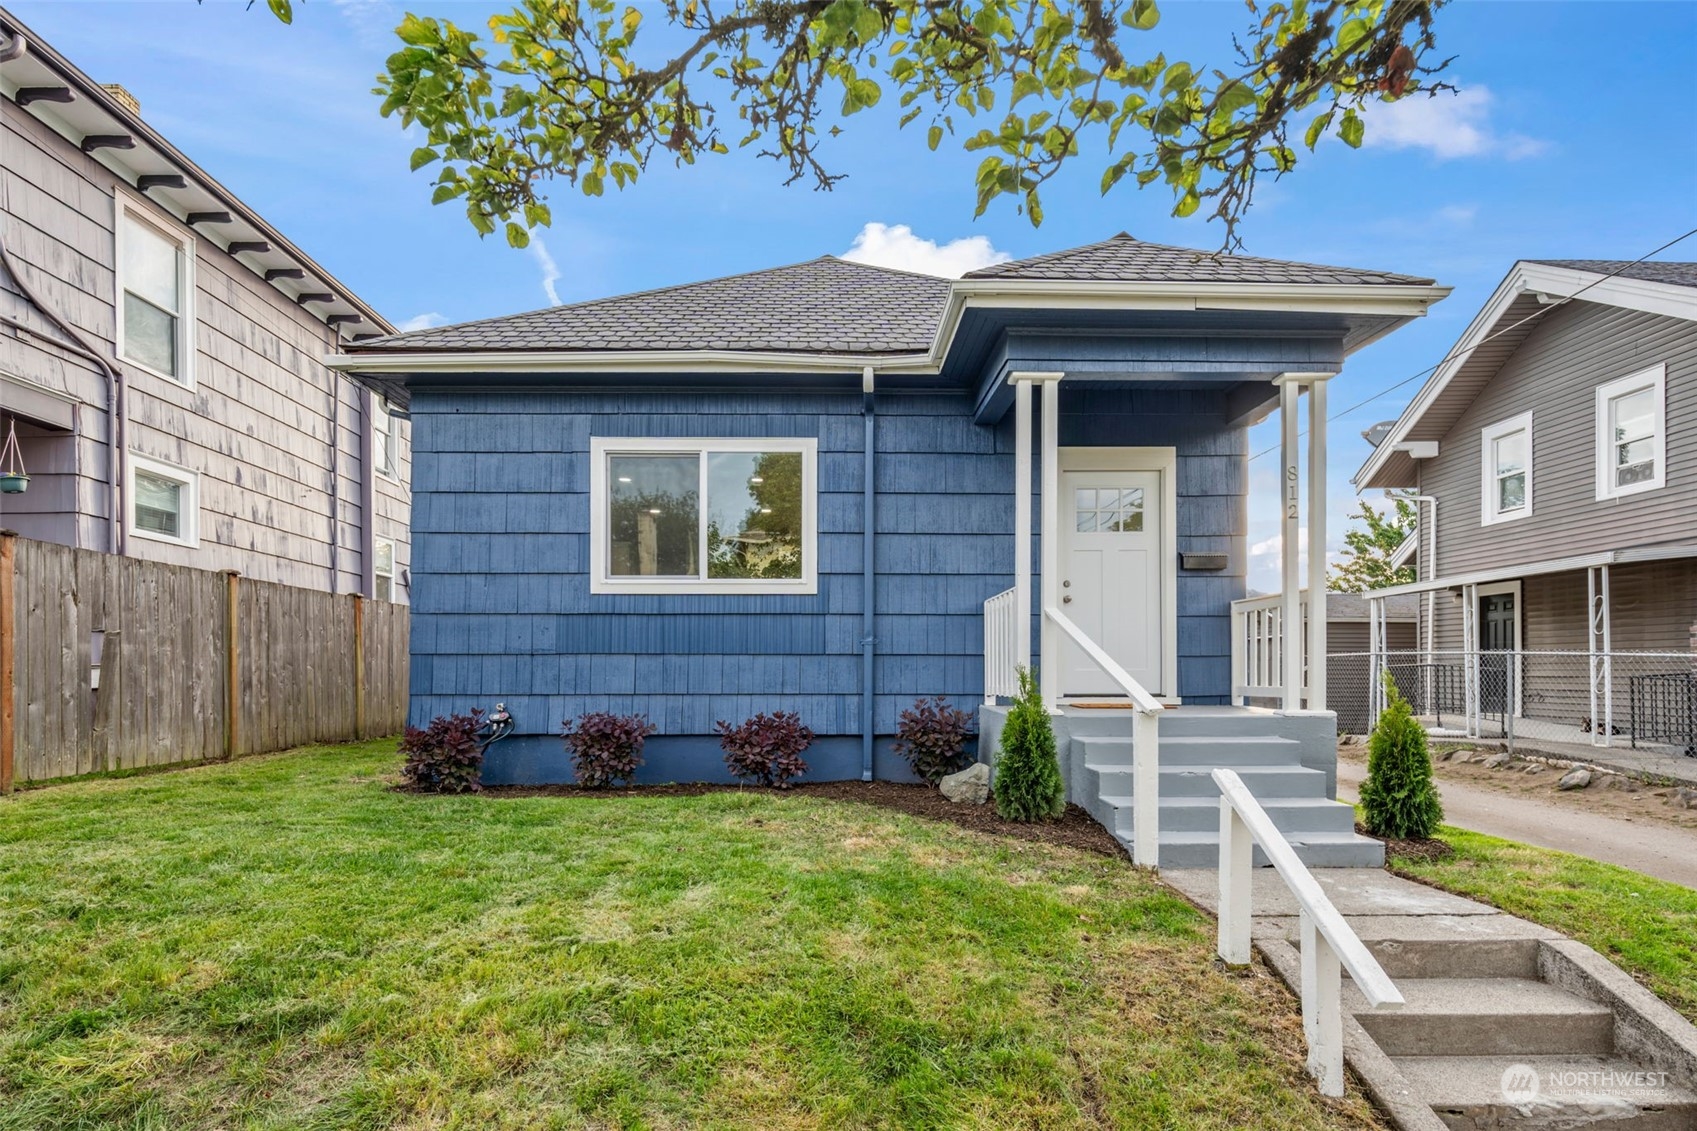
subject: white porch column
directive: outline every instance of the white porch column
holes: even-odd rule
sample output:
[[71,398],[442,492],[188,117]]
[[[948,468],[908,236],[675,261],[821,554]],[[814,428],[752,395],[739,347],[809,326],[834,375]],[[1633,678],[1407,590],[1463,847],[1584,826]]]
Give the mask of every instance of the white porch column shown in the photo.
[[1285,710],[1300,710],[1301,704],[1303,667],[1301,617],[1301,579],[1299,574],[1300,494],[1300,471],[1298,463],[1299,402],[1300,382],[1295,374],[1279,378],[1281,439],[1281,604],[1280,627],[1283,693],[1282,705]]
[[[1042,430],[1040,558],[1041,572],[1041,602],[1043,610],[1060,607],[1059,555],[1059,464],[1058,459],[1059,373],[1041,374],[1043,394]],[[1040,621],[1040,684],[1045,705],[1051,713],[1057,712],[1061,689],[1060,634],[1045,612]]]
[[1030,381],[1021,373],[1010,378],[1015,394],[1015,561],[1014,565],[1016,621],[1015,627],[1016,663],[1029,671],[1032,660],[1031,620],[1032,606],[1031,570],[1032,534],[1031,497],[1032,398]]
[[1319,711],[1327,710],[1327,626],[1326,603],[1327,577],[1327,377],[1315,374],[1311,379],[1309,397],[1308,591],[1309,613],[1307,644],[1308,710]]

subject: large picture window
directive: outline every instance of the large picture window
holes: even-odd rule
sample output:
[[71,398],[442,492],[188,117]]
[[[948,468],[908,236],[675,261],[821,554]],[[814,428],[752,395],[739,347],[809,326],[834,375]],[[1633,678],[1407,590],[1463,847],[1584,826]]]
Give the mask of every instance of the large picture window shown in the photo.
[[812,439],[597,439],[592,440],[592,592],[604,593],[673,591],[699,593],[811,593],[816,591],[816,441]]
[[1665,483],[1665,366],[1659,366],[1601,386],[1597,390],[1597,455],[1596,496],[1599,500],[1630,495],[1662,487]]
[[126,360],[152,372],[185,384],[192,384],[193,339],[192,334],[192,241],[136,213],[120,198],[117,216],[118,353]]
[[1482,487],[1481,522],[1486,525],[1528,517],[1532,514],[1532,414],[1528,412],[1482,429],[1481,436],[1482,459],[1481,476]]

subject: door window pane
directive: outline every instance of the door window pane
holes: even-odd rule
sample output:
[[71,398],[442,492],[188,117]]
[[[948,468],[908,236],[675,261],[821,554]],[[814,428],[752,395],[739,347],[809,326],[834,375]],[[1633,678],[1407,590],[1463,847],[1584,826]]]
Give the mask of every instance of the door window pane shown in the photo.
[[708,578],[713,579],[747,578],[798,579],[803,576],[802,522],[803,454],[793,452],[710,452],[707,456],[707,530]]
[[1077,532],[1138,532],[1143,530],[1143,511],[1144,493],[1141,488],[1121,488],[1075,489],[1075,525]]
[[135,524],[137,528],[170,537],[181,537],[181,497],[183,487],[181,483],[145,472],[138,471],[135,476]]
[[126,293],[124,297],[124,352],[127,358],[162,373],[177,376],[177,318],[134,295]]
[[609,575],[629,577],[698,577],[699,455],[625,455],[609,457]]

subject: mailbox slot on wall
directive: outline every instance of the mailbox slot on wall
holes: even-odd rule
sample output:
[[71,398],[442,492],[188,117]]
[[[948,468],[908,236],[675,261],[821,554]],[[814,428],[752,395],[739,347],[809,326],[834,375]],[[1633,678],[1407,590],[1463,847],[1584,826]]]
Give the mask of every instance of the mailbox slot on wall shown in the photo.
[[1206,552],[1181,552],[1181,569],[1196,571],[1219,571],[1228,568],[1228,555],[1224,553]]

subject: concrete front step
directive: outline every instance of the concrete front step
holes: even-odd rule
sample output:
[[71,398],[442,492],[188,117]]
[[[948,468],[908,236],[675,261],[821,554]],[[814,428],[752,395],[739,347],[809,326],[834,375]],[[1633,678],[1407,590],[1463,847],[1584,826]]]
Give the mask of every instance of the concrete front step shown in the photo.
[[[1160,740],[1159,760],[1163,768],[1265,765],[1301,765],[1302,744],[1293,740],[1274,736],[1171,736],[1163,734]],[[1073,740],[1085,751],[1086,764],[1092,766],[1129,768],[1133,762],[1132,745],[1130,737],[1105,737],[1087,736]]]
[[[1384,860],[1383,842],[1352,833],[1306,832],[1290,834],[1287,838],[1301,860],[1310,867],[1329,868],[1382,867]],[[1162,868],[1214,868],[1218,867],[1219,841],[1217,827],[1212,831],[1161,832],[1158,866]],[[1132,851],[1132,827],[1129,821],[1123,830],[1111,830],[1128,852]],[[1254,865],[1259,868],[1271,865],[1258,845],[1254,851]]]
[[[1445,1125],[1460,1131],[1475,1131],[1479,1128],[1524,1129],[1611,1129],[1627,1125],[1635,1131],[1672,1131],[1697,1126],[1697,1095],[1656,1076],[1637,1079],[1622,1075],[1644,1070],[1617,1057],[1569,1056],[1394,1056],[1391,1061]],[[1511,1097],[1504,1093],[1504,1081],[1524,1086],[1524,1069],[1530,1069],[1538,1081],[1538,1096],[1526,1103],[1524,1090]]]
[[1488,1056],[1603,1055],[1614,1050],[1614,1014],[1611,1008],[1532,978],[1406,978],[1395,981],[1407,1004],[1395,1011],[1371,1012],[1352,983],[1345,986],[1344,1003],[1384,1052],[1391,1056],[1422,1056],[1440,1050],[1454,1057]]
[[[1315,797],[1278,797],[1263,800],[1261,804],[1280,831],[1289,834],[1308,832],[1353,832],[1355,810],[1348,804]],[[1160,827],[1163,833],[1183,831],[1218,831],[1220,820],[1220,803],[1217,797],[1162,797],[1158,803]],[[1115,821],[1108,825],[1111,831],[1129,831],[1134,817],[1134,796],[1106,793],[1099,799],[1112,813]]]

